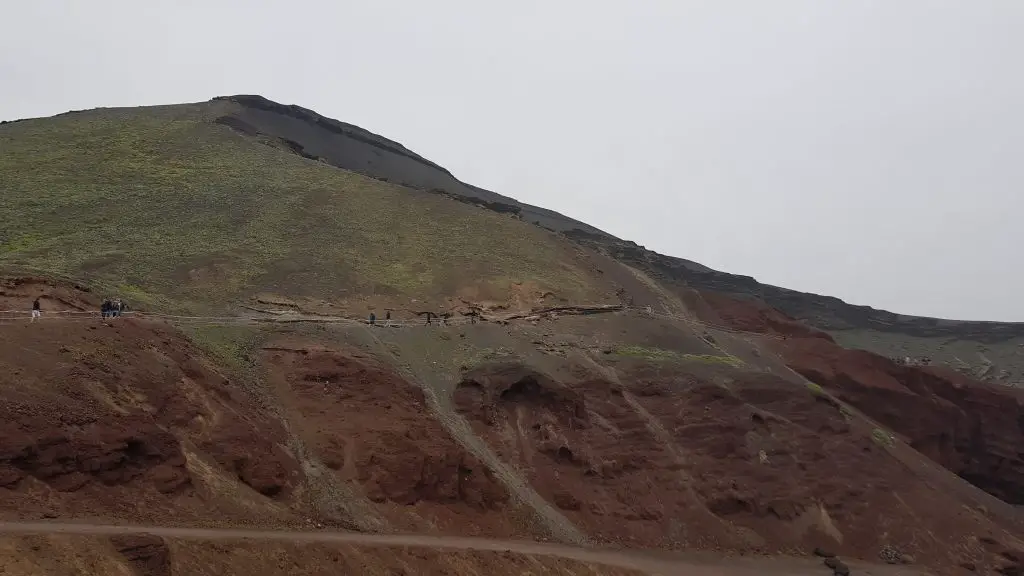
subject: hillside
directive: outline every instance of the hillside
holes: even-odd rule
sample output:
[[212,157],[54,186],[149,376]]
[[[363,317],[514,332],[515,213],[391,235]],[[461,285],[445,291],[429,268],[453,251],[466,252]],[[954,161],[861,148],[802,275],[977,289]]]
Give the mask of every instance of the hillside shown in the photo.
[[[466,185],[401,145],[353,126],[254,97],[229,97],[198,104],[79,112],[0,125],[0,177],[10,209],[0,215],[0,311],[0,372],[0,559],[15,574],[76,573],[485,574],[829,574],[814,550],[839,554],[855,574],[1019,574],[1024,568],[1024,453],[1024,395],[940,365],[920,366],[841,346],[853,332],[904,347],[932,338],[1004,349],[1017,339],[1014,325],[942,324],[904,317],[879,325],[880,311],[855,314],[838,300],[786,292],[653,253],[547,212]],[[94,312],[107,294],[126,297],[140,314],[103,321]],[[352,321],[391,309],[401,327],[372,327]],[[451,325],[425,324],[424,311],[453,313]],[[32,323],[24,311],[39,296],[44,316]],[[240,541],[254,527],[265,542]],[[460,314],[481,311],[476,324]]]
[[141,303],[173,310],[217,310],[260,296],[284,296],[314,303],[340,303],[364,295],[432,300],[443,296],[506,304],[510,293],[527,300],[598,301],[613,295],[572,244],[555,239],[551,233],[503,215],[334,168],[250,138],[217,121],[240,109],[228,100],[201,104],[137,109],[112,109],[72,113],[49,119],[20,121],[0,126],[0,177],[4,190],[5,209],[0,215],[0,265],[82,278]]

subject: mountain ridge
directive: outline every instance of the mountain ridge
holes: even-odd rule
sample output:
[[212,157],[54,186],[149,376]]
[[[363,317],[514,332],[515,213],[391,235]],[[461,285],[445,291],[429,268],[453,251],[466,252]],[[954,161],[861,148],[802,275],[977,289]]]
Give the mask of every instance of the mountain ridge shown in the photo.
[[[453,183],[433,182],[423,176],[389,172],[387,167],[367,166],[360,170],[334,157],[316,156],[333,165],[415,188],[482,200],[484,206],[499,211],[522,213],[522,219],[563,234],[575,240],[602,247],[627,260],[639,263],[643,259],[666,272],[676,274],[696,287],[761,298],[771,305],[794,317],[826,330],[841,330],[855,328],[901,331],[920,336],[954,336],[985,341],[1024,337],[1024,322],[980,321],[909,315],[863,305],[850,304],[836,297],[801,291],[760,282],[750,276],[717,270],[681,257],[662,254],[631,241],[620,239],[609,233],[560,213],[521,202],[513,198],[461,182],[450,171],[394,141],[357,126],[332,119],[301,106],[280,104],[258,95],[229,95],[213,99],[236,103],[246,108],[285,116],[316,125],[411,159],[450,178]],[[261,122],[235,124],[251,132],[285,139],[285,133],[295,134],[288,127],[274,126],[263,117]],[[288,139],[300,146],[298,153],[323,150],[320,145]],[[218,120],[230,124],[230,120],[244,120],[247,116],[243,113]]]

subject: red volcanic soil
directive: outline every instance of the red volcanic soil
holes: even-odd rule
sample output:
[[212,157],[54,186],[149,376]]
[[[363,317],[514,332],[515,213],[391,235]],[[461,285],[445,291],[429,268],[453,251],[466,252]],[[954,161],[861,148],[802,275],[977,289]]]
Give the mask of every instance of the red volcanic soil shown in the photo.
[[757,301],[737,299],[720,293],[692,290],[682,295],[684,300],[691,309],[696,311],[699,318],[706,322],[742,331],[792,337],[816,338],[832,342],[832,337],[826,333],[797,321],[776,310]]
[[301,479],[297,463],[283,449],[284,430],[278,422],[259,413],[246,394],[205,361],[200,352],[175,331],[166,326],[123,318],[105,323],[97,319],[86,322],[41,321],[34,323],[21,322],[0,326],[0,476],[0,513],[8,517],[44,513],[50,516],[85,515],[137,519],[187,518],[194,514],[210,515],[209,495],[186,463],[186,451],[201,455],[225,477],[251,489],[253,493],[285,502]]
[[402,530],[425,530],[468,535],[508,536],[529,534],[516,520],[515,507],[509,500],[508,492],[483,464],[456,443],[428,409],[422,390],[372,358],[358,352],[280,343],[264,348],[264,365],[306,444],[341,481],[351,483],[374,504],[376,511]]
[[[893,547],[940,574],[958,573],[960,563],[1000,567],[1012,537],[986,518],[910,471],[873,438],[869,428],[854,426],[833,399],[768,373],[736,372],[726,385],[636,360],[617,364],[620,385],[591,377],[563,383],[527,366],[511,364],[484,365],[467,373],[455,393],[458,408],[504,460],[520,467],[538,493],[556,504],[566,516],[600,541],[638,546],[762,553],[808,553],[818,545],[848,556],[877,561],[885,547]],[[996,548],[990,551],[977,538],[990,538]]]
[[621,389],[601,380],[578,384],[564,384],[545,374],[517,364],[492,364],[467,372],[454,395],[458,410],[470,420],[474,428],[504,460],[523,470],[535,491],[557,506],[565,516],[600,541],[626,545],[672,547],[681,544],[680,526],[692,505],[677,473],[678,465],[667,448],[658,444],[647,429],[645,421],[629,406]]
[[81,311],[94,310],[98,312],[102,296],[94,295],[85,288],[68,282],[47,279],[27,277],[0,277],[0,318],[4,317],[3,312],[14,311],[23,315],[28,313],[32,308],[33,301],[38,298],[43,312],[49,314],[61,311]]
[[788,365],[805,377],[829,389],[840,399],[854,406],[888,429],[897,433],[915,449],[969,482],[1006,502],[1016,505],[1024,505],[1024,395],[1024,390],[1001,387],[973,381],[953,371],[939,368],[902,366],[880,356],[865,351],[847,350],[821,342],[800,340],[787,343],[779,348]]
[[[982,383],[943,367],[902,366],[882,356],[861,350],[848,350],[817,334],[802,334],[782,314],[761,304],[703,293],[704,300],[713,305],[715,317],[733,328],[786,337],[767,341],[794,371],[827,390],[832,396],[857,409],[884,429],[892,431],[912,449],[1003,502],[983,496],[962,483],[927,466],[913,452],[901,453],[899,445],[894,448],[907,467],[923,478],[929,487],[941,487],[947,498],[975,511],[979,510],[996,519],[997,523],[1018,532],[1023,526],[1020,510],[1004,504],[1024,505],[1024,417],[1024,391]],[[977,556],[983,551],[1005,554],[1003,560],[1011,562],[1021,544],[1008,536],[998,537],[978,531],[980,525],[963,531],[975,538],[973,547]],[[766,319],[758,326],[757,318]]]
[[[903,437],[913,448],[971,483],[1010,504],[1024,505],[1024,421],[1024,390],[981,383],[944,367],[904,366],[871,352],[844,349],[827,338],[795,338],[775,339],[771,344],[792,369],[811,381],[824,387],[874,420]],[[783,315],[752,303],[729,299],[725,296],[704,294],[704,300],[714,304],[717,317],[731,322],[729,326],[772,334],[796,334],[785,322],[765,321],[758,329],[755,319]]]

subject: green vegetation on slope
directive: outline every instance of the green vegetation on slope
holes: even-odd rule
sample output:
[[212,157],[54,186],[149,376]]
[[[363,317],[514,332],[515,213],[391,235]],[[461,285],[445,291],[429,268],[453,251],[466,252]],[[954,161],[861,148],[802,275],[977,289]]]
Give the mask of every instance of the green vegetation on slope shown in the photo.
[[255,293],[266,292],[333,300],[370,292],[424,298],[452,293],[465,285],[501,290],[516,281],[532,281],[573,301],[593,298],[593,279],[573,261],[572,249],[547,232],[499,214],[343,171],[260,143],[213,122],[231,103],[213,102],[194,105],[98,110],[0,125],[0,175],[5,209],[0,214],[0,266],[79,277],[153,307],[202,310],[227,306]]
[[612,352],[618,357],[639,358],[651,361],[659,361],[696,362],[708,364],[722,364],[740,368],[745,364],[743,360],[734,356],[726,355],[686,354],[666,349],[638,346],[633,345],[616,349]]

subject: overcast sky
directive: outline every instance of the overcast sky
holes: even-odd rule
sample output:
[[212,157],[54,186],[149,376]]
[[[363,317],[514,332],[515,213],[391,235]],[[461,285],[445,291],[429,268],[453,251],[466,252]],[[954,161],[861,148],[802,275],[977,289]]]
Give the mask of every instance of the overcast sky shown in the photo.
[[652,249],[767,282],[905,313],[958,318],[1024,321],[1022,254],[1024,247],[1024,4],[1021,0],[630,0],[563,0],[484,2],[479,0],[271,1],[0,0],[0,119],[51,115],[72,109],[201,101],[223,94],[258,93],[280,102],[298,104],[397,140],[468,182],[564,213]]

